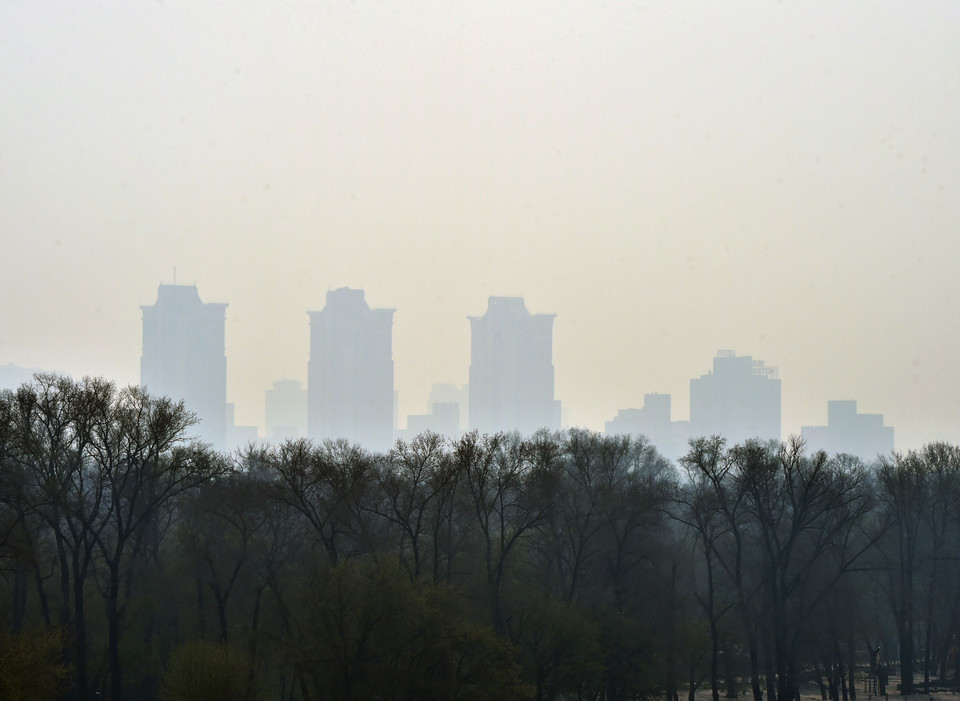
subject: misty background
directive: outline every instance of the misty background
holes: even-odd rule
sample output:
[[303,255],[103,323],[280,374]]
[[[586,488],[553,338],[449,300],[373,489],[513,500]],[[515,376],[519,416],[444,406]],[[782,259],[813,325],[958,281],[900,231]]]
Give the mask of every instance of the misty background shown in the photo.
[[777,367],[783,383],[783,437],[826,419],[827,399],[856,399],[862,412],[883,413],[902,450],[933,440],[960,441],[958,330],[960,183],[960,5],[947,2],[662,3],[490,2],[155,2],[40,3],[12,0],[0,5],[0,362],[138,383],[142,326],[139,305],[153,303],[159,282],[196,283],[204,302],[226,302],[227,392],[239,423],[263,424],[264,391],[282,377],[306,381],[309,310],[320,310],[328,288],[362,287],[371,306],[395,308],[394,355],[399,417],[424,411],[433,382],[467,382],[470,344],[468,316],[482,314],[488,295],[523,295],[531,313],[554,313],[555,385],[569,424],[596,429],[651,391],[672,393],[674,419],[688,416],[689,380],[708,371],[715,350],[728,347]]

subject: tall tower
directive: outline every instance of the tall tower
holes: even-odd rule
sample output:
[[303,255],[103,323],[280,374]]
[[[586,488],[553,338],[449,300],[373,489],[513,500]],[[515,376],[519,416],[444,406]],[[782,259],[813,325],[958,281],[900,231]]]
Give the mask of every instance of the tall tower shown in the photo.
[[753,360],[751,356],[737,356],[732,350],[720,350],[714,359],[712,373],[690,380],[690,434],[695,437],[719,434],[732,444],[752,438],[781,440],[781,383],[774,368],[765,367],[763,361]]
[[393,309],[370,309],[365,300],[363,291],[344,287],[327,293],[324,310],[317,312],[309,311],[311,337],[308,370],[308,436],[315,440],[344,438],[372,450],[388,450],[393,440],[393,376],[392,337]]
[[213,445],[217,449],[223,449],[226,436],[226,362],[224,336],[226,303],[202,303],[196,286],[160,284],[155,305],[142,305],[143,335],[141,365],[141,383],[152,394],[184,401],[186,408],[196,414],[200,422],[194,429],[198,438]]
[[515,429],[526,436],[541,428],[555,430],[560,427],[560,402],[554,399],[554,367],[552,361],[552,330],[555,314],[530,315],[521,297],[496,297],[490,296],[486,313],[481,317],[468,317],[471,324],[471,361],[469,377],[469,426],[483,432],[510,431]]

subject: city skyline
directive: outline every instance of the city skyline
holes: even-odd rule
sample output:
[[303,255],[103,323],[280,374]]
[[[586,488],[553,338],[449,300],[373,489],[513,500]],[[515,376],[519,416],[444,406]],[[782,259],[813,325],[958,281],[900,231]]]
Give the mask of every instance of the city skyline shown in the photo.
[[[432,383],[428,412],[399,413],[393,383],[392,325],[395,309],[370,309],[362,289],[344,287],[328,291],[324,310],[307,312],[311,322],[310,362],[315,363],[316,386],[284,378],[263,389],[264,422],[249,427],[234,419],[235,403],[225,401],[230,388],[216,378],[226,375],[229,356],[223,342],[224,315],[230,303],[202,303],[196,284],[160,283],[154,305],[140,305],[143,321],[140,382],[154,393],[184,400],[202,418],[197,437],[229,449],[247,444],[249,429],[256,429],[260,441],[306,436],[315,439],[342,438],[381,450],[387,449],[386,426],[392,423],[391,439],[413,437],[417,425],[429,430],[461,424],[452,434],[477,428],[482,432],[513,431],[529,434],[540,428],[555,429],[577,427],[559,419],[561,405],[565,415],[569,408],[553,396],[553,362],[547,363],[548,375],[534,383],[532,401],[524,388],[483,390],[481,420],[470,415],[470,384]],[[785,440],[793,435],[811,438],[816,446],[853,446],[848,452],[864,457],[871,453],[860,446],[893,443],[893,427],[884,424],[884,413],[858,414],[855,399],[827,399],[827,426],[805,424],[797,432],[780,432],[782,401],[778,369],[748,355],[737,355],[736,349],[718,349],[711,370],[690,379],[686,416],[673,411],[671,393],[645,392],[642,401],[616,408],[600,427],[581,426],[595,431],[644,434],[670,459],[681,458],[688,438],[721,434],[732,444],[751,438]],[[490,296],[484,317],[468,316],[473,332],[472,364],[484,356],[484,384],[504,385],[505,379],[492,380],[498,369],[515,378],[542,374],[537,365],[553,360],[552,326],[557,314],[529,314],[522,297]],[[28,368],[3,364],[0,388],[29,380],[30,372],[58,372],[47,368]],[[303,393],[302,428],[291,416],[291,399],[296,393]],[[526,408],[541,416],[559,416],[544,423],[530,418],[508,426]],[[464,395],[456,402],[433,403],[437,390]],[[220,422],[211,419],[220,403],[226,411]],[[392,396],[392,422],[386,421],[387,396]],[[363,414],[378,417],[372,428],[364,423]],[[386,379],[388,392],[380,390],[373,378]],[[859,422],[833,418],[841,410]],[[230,436],[232,428],[242,430],[238,445]],[[358,410],[358,400],[380,408]],[[204,386],[198,378],[214,377],[214,385]],[[288,417],[286,421],[271,420],[271,413]],[[491,406],[490,394],[503,396]],[[309,395],[314,396],[313,409],[308,411]],[[200,357],[186,358],[193,349]],[[514,358],[505,367],[503,358]]]
[[689,415],[688,385],[718,349],[732,348],[780,368],[783,436],[827,423],[827,400],[855,400],[864,413],[883,413],[903,450],[937,439],[960,443],[959,297],[960,145],[960,8],[954,3],[827,2],[787,3],[645,3],[466,2],[297,4],[135,3],[94,9],[59,0],[39,4],[15,0],[0,7],[5,108],[0,118],[0,364],[103,376],[124,384],[139,382],[140,304],[151,302],[159,282],[197,282],[204,299],[229,301],[225,332],[228,396],[239,424],[264,426],[264,391],[282,377],[306,384],[309,328],[304,310],[320,307],[329,288],[362,287],[371,306],[396,308],[393,347],[400,416],[424,413],[432,383],[467,383],[471,315],[488,296],[524,296],[529,309],[554,311],[555,396],[567,407],[567,423],[599,430],[622,408],[637,407],[646,393],[670,394],[675,418]]
[[[455,385],[433,384],[429,414],[407,414],[405,422],[396,412],[392,343],[393,309],[370,309],[362,289],[343,288],[329,291],[323,311],[310,311],[311,337],[308,387],[295,380],[277,380],[265,393],[265,422],[258,437],[266,442],[307,435],[315,440],[343,438],[377,450],[386,450],[399,436],[408,439],[421,430],[440,430],[452,437],[459,433],[459,417],[466,411],[466,427],[485,433],[514,430],[527,435],[541,428],[561,429],[560,401],[554,398],[552,326],[557,314],[530,314],[522,297],[490,297],[483,317],[470,316],[472,343],[470,366],[471,383],[458,390]],[[667,458],[679,459],[688,438],[721,434],[732,444],[751,438],[781,440],[781,387],[776,368],[731,349],[720,349],[707,373],[690,379],[690,416],[673,418],[670,394],[645,393],[643,404],[618,409],[617,417],[604,422],[604,431],[645,434]],[[184,399],[200,416],[199,436],[220,448],[233,428],[234,406],[227,404],[224,383],[203,384],[202,377],[225,377],[226,359],[222,331],[227,303],[203,304],[195,285],[159,285],[156,304],[143,306],[142,384],[176,399]],[[882,414],[857,414],[856,401],[830,399],[828,403],[828,427],[803,426],[801,433],[815,444],[871,459],[873,445],[886,446],[875,454],[894,450],[894,428],[884,427]],[[447,395],[446,402],[434,403],[436,394]],[[449,395],[462,395],[454,404]]]

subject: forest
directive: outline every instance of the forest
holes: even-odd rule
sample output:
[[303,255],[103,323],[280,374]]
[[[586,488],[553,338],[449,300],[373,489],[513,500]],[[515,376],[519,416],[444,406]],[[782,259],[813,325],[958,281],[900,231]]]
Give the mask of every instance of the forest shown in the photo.
[[850,456],[809,452],[799,439],[729,445],[720,435],[692,439],[684,459],[668,462],[641,436],[607,436],[587,430],[446,437],[427,432],[380,455],[342,441],[254,445],[228,456],[190,438],[197,419],[180,403],[98,379],[39,374],[15,392],[0,393],[0,699],[209,699],[308,701],[457,699],[693,701],[695,693],[757,701],[794,701],[810,687],[824,699],[851,701],[864,693],[864,677],[881,666],[898,672],[903,695],[956,685],[960,676],[960,448],[943,442],[866,463]]

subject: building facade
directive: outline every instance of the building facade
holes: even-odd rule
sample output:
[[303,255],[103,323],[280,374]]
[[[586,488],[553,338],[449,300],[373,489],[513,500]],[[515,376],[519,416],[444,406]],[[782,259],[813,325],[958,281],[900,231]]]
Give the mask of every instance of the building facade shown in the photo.
[[299,381],[284,379],[273,383],[272,388],[265,391],[265,417],[266,439],[274,441],[301,438],[307,436],[307,391]]
[[750,356],[738,356],[731,350],[720,350],[714,359],[712,372],[690,380],[690,430],[693,437],[708,436],[718,434],[726,438],[730,445],[754,438],[779,441],[781,437],[781,383],[774,368],[765,367],[763,361],[755,360]]
[[327,292],[325,308],[318,312],[308,312],[310,320],[310,357],[308,367],[308,434],[311,439],[319,440],[344,438],[371,450],[387,450],[392,445],[394,418],[394,370],[392,354],[392,339],[393,309],[371,309],[366,303],[363,290],[344,288]]
[[894,427],[883,426],[883,414],[858,414],[856,401],[843,400],[828,401],[828,419],[827,426],[802,426],[801,435],[810,451],[822,450],[831,455],[843,453],[856,456],[865,461],[874,461],[880,455],[890,455],[894,450]]
[[141,367],[141,383],[151,394],[184,401],[186,408],[196,414],[200,423],[193,429],[195,436],[219,449],[225,448],[227,408],[226,395],[225,316],[226,303],[202,303],[196,286],[160,284],[156,302],[152,305],[141,305],[143,328]]
[[521,297],[489,297],[487,312],[481,317],[469,317],[471,325],[471,362],[469,374],[469,397],[468,422],[470,427],[486,433],[516,430],[527,436],[540,428],[555,430],[560,428],[561,414],[560,402],[554,398],[554,366],[552,360],[552,333],[554,314],[530,315]]
[[610,435],[642,435],[649,439],[660,454],[672,460],[676,460],[685,455],[689,436],[689,421],[671,421],[671,395],[659,393],[645,394],[642,408],[621,409],[613,420],[605,422],[605,434]]

